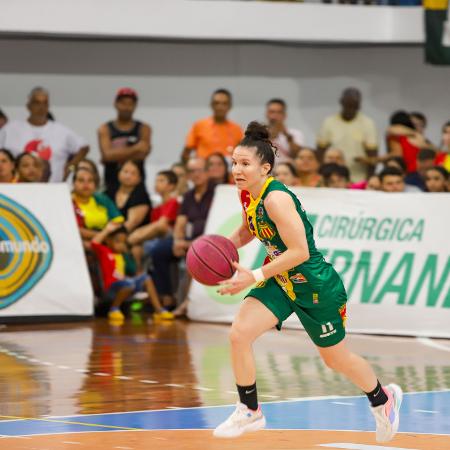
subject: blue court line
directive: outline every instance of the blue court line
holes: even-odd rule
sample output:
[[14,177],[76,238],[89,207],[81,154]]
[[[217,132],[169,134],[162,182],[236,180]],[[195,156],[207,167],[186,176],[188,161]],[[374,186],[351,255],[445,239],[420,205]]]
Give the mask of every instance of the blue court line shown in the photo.
[[[98,431],[124,431],[131,428],[140,430],[213,429],[233,411],[234,406],[204,407],[171,410],[146,411],[93,415],[69,416],[45,419],[49,421],[29,420],[19,420],[0,423],[0,436],[24,436],[38,434],[68,433]],[[266,416],[268,429],[301,430],[323,430],[374,431],[374,420],[368,408],[368,403],[366,397],[340,397],[342,398],[305,401],[279,402],[263,403],[262,408]],[[401,412],[400,431],[414,433],[441,434],[450,434],[450,391],[405,394]],[[71,424],[66,422],[79,422]],[[337,404],[333,402],[346,403]]]

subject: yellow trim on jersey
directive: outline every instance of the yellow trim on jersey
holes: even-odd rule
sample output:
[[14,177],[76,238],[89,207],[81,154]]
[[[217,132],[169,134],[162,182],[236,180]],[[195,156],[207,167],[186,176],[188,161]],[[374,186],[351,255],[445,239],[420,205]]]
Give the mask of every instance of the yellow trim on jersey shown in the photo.
[[251,194],[249,191],[250,199],[250,203],[246,209],[247,221],[250,217],[250,219],[254,228],[256,237],[261,241],[265,238],[260,235],[257,225],[256,216],[256,210],[257,206],[260,202],[263,195],[267,189],[269,185],[274,179],[273,177],[269,177],[264,184],[257,198],[253,199]]

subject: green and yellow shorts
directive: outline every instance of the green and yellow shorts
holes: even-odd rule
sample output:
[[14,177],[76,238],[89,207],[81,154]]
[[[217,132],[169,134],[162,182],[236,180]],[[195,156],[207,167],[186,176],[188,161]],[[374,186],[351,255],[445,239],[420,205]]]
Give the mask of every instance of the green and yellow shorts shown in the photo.
[[338,344],[345,336],[345,328],[347,295],[344,287],[340,279],[338,285],[328,290],[324,286],[319,293],[303,288],[301,293],[297,293],[296,301],[291,300],[274,278],[270,278],[249,291],[246,297],[254,297],[266,306],[278,319],[277,327],[280,331],[283,322],[293,313],[297,315],[304,328],[316,346],[323,347],[329,347]]

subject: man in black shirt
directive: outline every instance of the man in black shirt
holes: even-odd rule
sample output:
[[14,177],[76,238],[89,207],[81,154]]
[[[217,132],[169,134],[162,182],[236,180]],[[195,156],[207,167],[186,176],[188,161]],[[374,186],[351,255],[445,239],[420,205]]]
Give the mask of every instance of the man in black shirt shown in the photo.
[[145,177],[145,169],[144,171],[145,160],[149,154],[151,149],[151,127],[147,124],[133,119],[133,115],[137,105],[138,99],[137,92],[130,88],[122,88],[117,92],[114,105],[117,111],[117,118],[102,125],[98,131],[99,145],[102,156],[102,161],[105,167],[104,177],[106,189],[117,189],[118,185],[118,172],[122,163],[130,159],[138,162]]

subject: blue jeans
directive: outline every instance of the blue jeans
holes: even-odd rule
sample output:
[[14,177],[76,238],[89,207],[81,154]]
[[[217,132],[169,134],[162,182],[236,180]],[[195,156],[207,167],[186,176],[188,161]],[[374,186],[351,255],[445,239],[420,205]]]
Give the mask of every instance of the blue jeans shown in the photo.
[[107,293],[107,298],[113,301],[119,291],[124,288],[129,288],[133,290],[132,295],[138,292],[143,292],[145,289],[145,281],[149,279],[149,274],[143,274],[138,276],[132,277],[128,277],[124,279],[113,282],[110,286]]
[[171,275],[171,264],[178,259],[174,256],[172,248],[173,248],[173,237],[168,237],[151,241],[151,243],[145,251],[148,249],[148,251],[151,256],[153,264],[152,278],[155,284],[158,294],[163,295],[168,295],[172,296],[174,292]]

